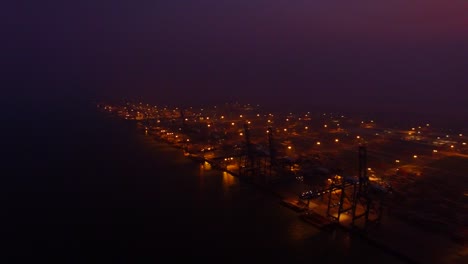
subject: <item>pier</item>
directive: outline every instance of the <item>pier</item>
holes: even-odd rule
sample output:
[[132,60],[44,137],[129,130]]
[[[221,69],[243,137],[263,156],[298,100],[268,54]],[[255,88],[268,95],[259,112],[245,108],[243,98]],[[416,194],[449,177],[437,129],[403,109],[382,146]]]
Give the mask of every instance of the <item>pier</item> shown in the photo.
[[[379,128],[372,122],[354,128],[341,126],[330,128],[326,125],[308,125],[311,115],[307,114],[301,117],[288,115],[273,128],[274,114],[254,114],[251,110],[225,113],[213,109],[202,114],[191,110],[186,112],[162,110],[164,114],[146,115],[148,119],[136,120],[139,127],[146,134],[184,151],[184,155],[200,164],[209,163],[212,168],[227,172],[279,198],[279,204],[298,213],[298,219],[326,232],[340,230],[361,238],[393,255],[409,263],[456,263],[468,257],[463,237],[456,242],[446,235],[422,230],[390,213],[390,209],[399,204],[392,203],[393,191],[401,189],[400,182],[389,182],[388,179],[403,179],[397,174],[403,171],[401,153],[396,153],[392,140],[403,146],[407,144],[412,148],[429,151],[426,143],[420,145],[412,141],[402,142],[397,132]],[[418,173],[420,169],[445,156],[435,155],[431,148],[429,155],[412,155],[405,163],[411,163],[412,169]],[[331,117],[332,123],[340,122],[338,117]],[[394,171],[394,175],[388,176],[387,171]],[[323,147],[330,140],[328,148]],[[319,122],[331,122],[325,120]]]

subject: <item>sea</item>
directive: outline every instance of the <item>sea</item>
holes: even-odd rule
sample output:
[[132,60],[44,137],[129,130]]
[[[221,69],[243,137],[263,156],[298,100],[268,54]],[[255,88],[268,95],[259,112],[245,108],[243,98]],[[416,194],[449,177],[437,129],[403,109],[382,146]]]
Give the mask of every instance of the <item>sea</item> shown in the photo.
[[21,111],[21,106],[14,109],[20,113],[12,113],[3,119],[1,139],[2,155],[0,228],[2,241],[0,263],[168,263],[183,261],[203,261],[224,263],[405,263],[401,259],[343,231],[325,232],[300,220],[298,213],[281,205],[277,198],[227,173],[211,169],[187,159],[182,152],[139,131],[134,121],[123,120],[99,111],[93,102],[81,102],[66,107],[35,106],[34,111]]

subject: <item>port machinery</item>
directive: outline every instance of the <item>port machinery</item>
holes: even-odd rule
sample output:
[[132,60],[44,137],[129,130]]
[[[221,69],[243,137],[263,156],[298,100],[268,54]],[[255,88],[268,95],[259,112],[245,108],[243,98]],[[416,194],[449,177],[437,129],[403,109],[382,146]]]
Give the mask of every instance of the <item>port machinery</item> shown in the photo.
[[255,144],[251,142],[251,138],[249,126],[246,122],[243,126],[244,134],[244,145],[239,148],[236,155],[239,159],[239,175],[244,179],[251,181],[257,181],[260,183],[266,181],[266,177],[268,173],[269,161],[269,154],[263,152],[256,148]]
[[[300,194],[299,198],[308,201],[315,198],[323,197],[328,195],[328,203],[326,212],[326,216],[334,222],[349,225],[354,229],[365,231],[371,226],[380,224],[384,206],[384,198],[391,190],[387,187],[370,183],[367,173],[367,150],[365,146],[359,146],[358,152],[359,158],[358,177],[340,176],[335,176],[328,187],[320,190],[307,191]],[[343,215],[346,215],[345,219],[341,219]]]
[[[371,183],[367,174],[367,147],[361,144],[358,148],[358,176],[335,176],[327,187],[320,190],[307,191],[298,195],[301,200],[307,200],[307,205],[311,199],[328,196],[328,203],[325,217],[335,223],[349,225],[354,229],[365,231],[371,226],[380,224],[382,217],[384,205],[384,197],[392,190],[386,186]],[[281,171],[281,166],[278,162],[273,142],[273,130],[270,126],[267,131],[268,135],[269,154],[262,153],[256,149],[250,138],[250,132],[248,124],[244,124],[244,135],[245,145],[240,149],[239,158],[239,175],[246,179],[253,180],[266,180],[264,176],[271,175],[271,169]]]
[[244,145],[239,148],[237,155],[239,158],[239,174],[242,178],[256,181],[263,184],[276,181],[291,179],[290,164],[282,160],[278,159],[277,150],[275,146],[273,131],[272,127],[267,127],[267,136],[268,142],[266,148],[260,147],[252,142],[251,139],[250,129],[248,123],[243,124]]

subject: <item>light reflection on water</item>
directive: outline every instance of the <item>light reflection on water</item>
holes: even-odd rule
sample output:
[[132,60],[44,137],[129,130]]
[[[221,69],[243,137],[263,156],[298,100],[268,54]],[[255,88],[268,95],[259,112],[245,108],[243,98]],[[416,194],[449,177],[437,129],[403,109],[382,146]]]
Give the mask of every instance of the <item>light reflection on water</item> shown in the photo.
[[223,171],[222,175],[223,181],[222,179],[222,183],[224,190],[228,190],[230,187],[234,187],[237,183],[237,179],[232,175],[224,171]]
[[203,165],[202,165],[204,170],[211,170],[212,168],[211,164],[205,161]]
[[[163,143],[157,142],[146,136],[143,144],[157,152],[156,157],[165,159],[164,164],[175,167],[169,171],[167,167],[163,177],[177,178],[176,182],[186,193],[177,193],[193,207],[186,210],[195,212],[191,217],[191,221],[184,224],[184,228],[200,236],[210,239],[220,239],[216,244],[222,243],[224,248],[236,250],[240,248],[253,248],[260,245],[259,252],[270,248],[282,254],[303,259],[315,259],[321,262],[340,262],[348,257],[350,262],[359,257],[360,252],[372,250],[368,259],[378,260],[385,256],[386,260],[380,263],[396,263],[395,259],[369,246],[364,242],[351,239],[340,233],[331,234],[319,230],[300,220],[297,213],[280,205],[276,199],[267,195],[247,184],[240,182],[238,178],[226,172],[217,171],[208,163],[196,164],[184,156],[182,152]],[[167,192],[173,189],[164,187],[160,191]],[[170,185],[174,181],[168,181]]]

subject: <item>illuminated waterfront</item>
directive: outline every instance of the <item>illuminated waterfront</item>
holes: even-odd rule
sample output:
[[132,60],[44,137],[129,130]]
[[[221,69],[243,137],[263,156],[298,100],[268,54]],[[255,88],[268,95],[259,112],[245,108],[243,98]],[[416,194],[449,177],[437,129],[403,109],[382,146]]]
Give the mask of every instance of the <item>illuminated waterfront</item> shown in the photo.
[[[3,238],[9,241],[2,257],[8,260],[28,258],[55,259],[63,263],[71,263],[97,261],[106,262],[134,262],[140,260],[158,260],[169,257],[174,260],[193,257],[199,260],[231,262],[287,260],[291,262],[313,259],[338,263],[358,258],[363,251],[371,252],[367,259],[384,263],[399,263],[395,258],[359,240],[351,240],[341,233],[332,236],[298,220],[296,213],[279,205],[277,200],[234,177],[215,170],[207,170],[183,156],[182,152],[166,144],[158,143],[138,132],[133,124],[100,114],[91,113],[82,108],[79,113],[69,114],[59,123],[52,124],[55,131],[40,131],[30,138],[23,138],[24,149],[42,146],[38,139],[47,135],[55,139],[47,144],[47,151],[40,156],[32,152],[23,158],[33,156],[37,161],[20,170],[31,174],[14,174],[18,177],[10,179],[9,192],[4,192],[10,202],[7,210],[3,212]],[[27,182],[22,182],[18,176],[32,178]],[[10,163],[7,168],[16,167],[18,163]],[[30,191],[26,193],[18,191],[26,188]]]
[[[257,105],[245,104],[225,104],[200,108],[188,107],[183,108],[151,106],[140,102],[121,105],[102,105],[102,110],[127,119],[136,120],[147,135],[161,139],[173,145],[184,149],[186,153],[193,157],[209,160],[218,167],[240,174],[243,169],[250,166],[242,156],[246,151],[245,143],[247,134],[260,163],[257,169],[264,179],[271,182],[282,179],[297,179],[304,191],[323,188],[336,175],[353,176],[357,175],[357,147],[363,145],[367,147],[369,155],[369,164],[366,169],[370,181],[381,188],[388,188],[394,193],[388,201],[393,213],[417,225],[454,235],[458,235],[468,217],[462,208],[466,197],[466,184],[460,184],[466,170],[468,148],[465,128],[449,129],[432,124],[427,120],[422,119],[414,122],[413,126],[406,127],[407,121],[402,121],[400,125],[388,125],[385,120],[362,117],[360,118],[338,113],[286,112],[267,112]],[[451,179],[446,183],[434,189],[429,185],[439,183],[443,178]],[[424,202],[429,195],[434,202],[429,205]]]
[[[199,176],[200,182],[198,182],[198,186],[204,190],[205,190],[206,186],[207,186],[208,182],[206,175],[206,173],[214,173],[214,171],[211,165],[205,162],[204,164],[198,165],[199,167],[200,165],[199,171],[200,175]],[[452,248],[451,248],[443,242],[443,244],[441,241],[437,242],[441,245],[441,249],[440,247],[441,252],[436,251],[434,256],[436,256],[440,258],[444,258],[444,254],[447,256],[451,256],[459,254],[457,251],[456,247]],[[225,172],[219,172],[221,178],[224,179],[224,180],[222,185],[217,187],[218,188],[225,191],[230,190],[235,187],[237,183],[237,179],[235,181],[234,179],[228,180],[230,175]],[[285,230],[292,230],[292,234],[291,232],[292,237],[301,237],[310,235],[309,233],[303,230],[300,231],[296,230],[298,229],[285,227],[284,231]],[[412,251],[411,255],[423,256],[420,254],[424,254],[424,252],[423,251],[419,252],[415,249],[411,249],[411,247],[408,247],[407,250]],[[141,133],[151,142],[147,144],[161,144],[159,143],[150,143],[153,142],[153,138],[150,133]],[[205,152],[205,158],[210,159],[210,157],[214,157],[212,152]],[[414,234],[420,234],[421,237],[422,238],[427,236],[421,233],[421,234],[416,230],[415,229]],[[232,194],[226,193],[224,193],[224,197],[232,197]],[[190,141],[193,145],[194,143],[194,139],[190,137]],[[399,227],[400,231],[405,230],[406,227]],[[388,227],[386,232],[393,232]],[[326,233],[321,232],[322,236],[327,236]],[[390,225],[391,221],[387,221],[387,225]],[[381,234],[378,236],[382,236],[385,237],[385,234]],[[298,244],[303,245],[304,245],[303,241]],[[392,223],[391,225],[395,224],[396,227],[399,224]],[[243,140],[241,136],[239,141]],[[349,235],[347,234],[342,233],[346,236],[345,237]],[[364,242],[359,240],[359,244],[360,243]],[[426,255],[426,259],[429,256],[431,255]],[[168,133],[172,133],[173,132],[167,131]],[[278,204],[275,204],[276,207],[278,207]],[[298,225],[302,225],[305,223],[302,223]],[[433,246],[438,244],[436,242]],[[282,243],[278,241],[279,245],[280,244]],[[176,135],[172,134],[170,135],[174,136]],[[175,144],[172,141],[171,144]],[[234,166],[234,170],[232,171],[236,171]],[[233,184],[233,182],[236,182],[236,184]],[[203,196],[203,193],[199,195]],[[244,205],[248,207],[249,207],[249,205]],[[227,187],[228,185],[232,187]],[[447,252],[443,253],[441,253],[445,251]],[[239,133],[243,133],[241,132],[236,132]],[[255,205],[250,205],[250,206],[254,206]],[[262,210],[262,214],[264,213]],[[298,220],[296,217],[296,221]],[[296,242],[292,242],[293,244]],[[448,259],[448,257],[444,260]],[[177,146],[177,143],[176,145],[173,146]],[[178,151],[182,152],[181,150]],[[292,225],[295,226],[296,224]],[[448,246],[447,248],[444,247]],[[213,156],[208,156],[211,155]],[[284,209],[279,209],[282,210]],[[289,214],[291,213],[286,213]],[[296,216],[297,218],[297,213]],[[409,231],[412,232],[414,231]],[[313,247],[315,246],[310,246]],[[289,248],[288,251],[290,250]],[[464,254],[466,253],[461,253]]]

